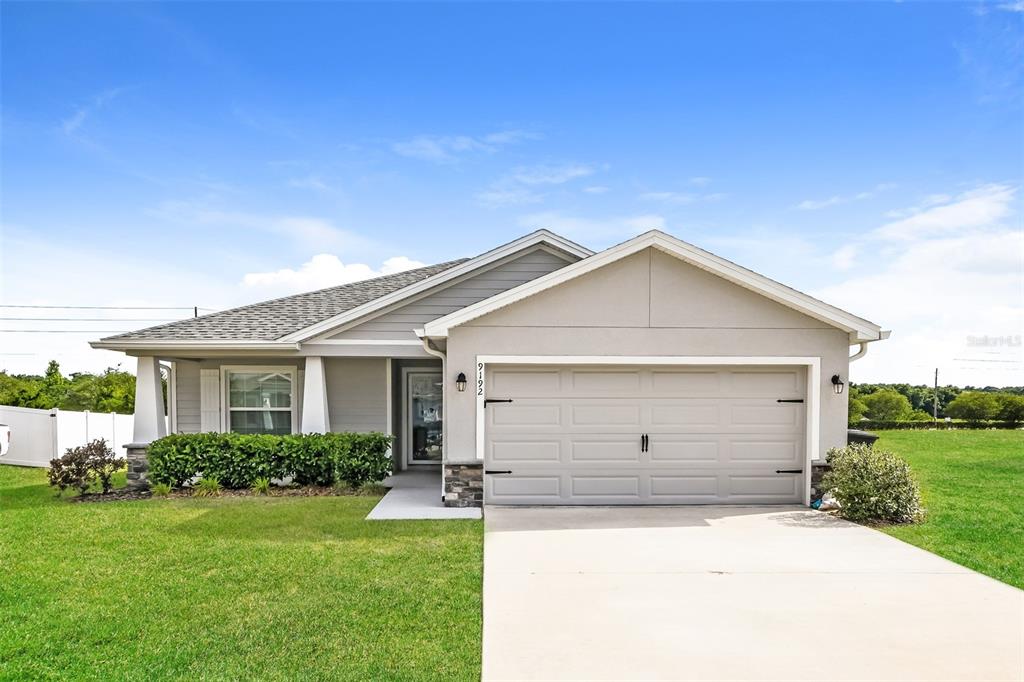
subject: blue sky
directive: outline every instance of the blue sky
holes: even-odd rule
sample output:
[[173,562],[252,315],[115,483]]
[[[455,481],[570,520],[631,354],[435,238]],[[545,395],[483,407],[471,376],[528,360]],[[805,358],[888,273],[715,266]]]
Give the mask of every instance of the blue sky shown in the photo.
[[[10,304],[224,307],[393,270],[477,253],[543,226],[597,249],[656,227],[892,328],[895,335],[851,368],[854,380],[927,381],[936,364],[950,382],[1024,384],[1020,195],[1024,158],[1024,7],[1019,3],[625,4],[5,3],[2,11],[2,286],[0,302]],[[0,333],[0,365],[19,371],[39,370],[54,355],[69,370],[102,368],[123,358],[84,346],[108,330],[146,326],[123,318],[161,319],[178,311],[97,311],[0,308],[3,317],[110,317],[106,322],[4,320],[0,329],[98,330],[79,334]]]

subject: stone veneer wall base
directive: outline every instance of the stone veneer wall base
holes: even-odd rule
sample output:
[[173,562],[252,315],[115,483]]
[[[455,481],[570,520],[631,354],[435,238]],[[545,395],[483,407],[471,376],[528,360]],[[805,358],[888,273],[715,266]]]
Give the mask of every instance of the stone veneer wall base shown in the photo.
[[148,474],[148,446],[144,444],[140,445],[134,444],[130,444],[126,446],[127,473],[126,476],[128,488],[135,489],[149,489]]
[[446,463],[443,465],[444,487],[444,505],[448,507],[483,507],[483,467],[481,463],[462,464]]

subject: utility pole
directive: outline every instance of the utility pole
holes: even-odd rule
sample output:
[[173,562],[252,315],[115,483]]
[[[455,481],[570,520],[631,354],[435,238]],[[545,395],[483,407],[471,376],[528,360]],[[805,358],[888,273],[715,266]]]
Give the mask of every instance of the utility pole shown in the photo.
[[937,428],[937,419],[938,397],[938,367],[935,370],[934,386],[933,399],[933,421],[936,428]]

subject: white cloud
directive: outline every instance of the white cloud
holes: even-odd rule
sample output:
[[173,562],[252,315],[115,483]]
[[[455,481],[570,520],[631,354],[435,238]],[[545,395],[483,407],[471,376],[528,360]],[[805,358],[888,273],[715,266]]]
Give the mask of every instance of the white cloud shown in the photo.
[[328,191],[332,188],[321,178],[315,175],[310,175],[305,177],[290,179],[287,184],[290,187],[301,189],[310,189],[318,191]]
[[124,88],[113,88],[104,91],[96,95],[85,105],[78,108],[73,115],[61,122],[61,129],[66,136],[74,136],[91,114],[101,109],[108,103],[123,92]]
[[700,176],[696,176],[689,179],[690,184],[697,186],[705,186],[711,183],[712,179],[708,177]]
[[483,205],[493,207],[521,204],[540,203],[546,196],[535,189],[544,186],[555,186],[565,184],[574,180],[592,175],[596,170],[594,166],[577,163],[567,163],[558,165],[548,164],[533,166],[522,166],[515,168],[509,173],[491,184],[489,188],[477,194],[476,198]]
[[[873,346],[867,357],[851,367],[855,380],[925,382],[936,366],[940,368],[940,381],[965,385],[1019,385],[1024,383],[1024,352],[1019,346],[980,348],[971,345],[968,337],[1012,337],[1024,330],[1024,302],[1020,293],[1024,266],[1024,233],[1003,224],[1010,213],[1016,188],[1000,185],[984,185],[935,206],[938,194],[928,199],[911,217],[887,224],[867,234],[865,240],[842,247],[832,255],[834,265],[850,265],[850,276],[843,282],[817,290],[814,295],[894,330],[892,339]],[[872,256],[869,267],[854,268],[857,256]]]
[[598,185],[584,187],[582,191],[589,194],[602,194],[607,192],[610,188],[606,186]]
[[1010,212],[1010,205],[1016,195],[1016,188],[1001,184],[989,184],[962,193],[949,202],[936,205],[937,195],[932,196],[927,208],[909,209],[910,216],[887,224],[875,230],[873,236],[889,240],[903,240],[940,235],[987,226],[1005,217]]
[[1024,12],[1024,0],[1016,0],[1012,2],[1002,3],[996,6],[999,8],[1006,11],[1015,12]]
[[858,192],[850,196],[834,195],[824,199],[811,199],[803,200],[793,207],[798,210],[818,210],[832,206],[858,201],[866,200],[875,196],[879,193],[893,189],[897,186],[893,183],[879,183],[870,190]]
[[676,205],[686,205],[698,202],[714,202],[725,198],[727,195],[721,192],[704,194],[670,191],[658,191],[654,192],[647,192],[640,194],[638,198],[645,201],[655,201],[667,204]]
[[493,153],[507,146],[538,138],[538,134],[522,130],[505,130],[479,136],[463,135],[418,135],[409,140],[396,142],[391,145],[392,150],[399,155],[439,163],[453,163],[461,156],[472,152]]
[[404,256],[389,257],[377,270],[364,263],[343,263],[336,255],[323,253],[314,256],[297,268],[283,268],[275,271],[246,273],[242,279],[242,284],[249,289],[259,289],[262,295],[269,298],[288,294],[321,289],[421,267],[425,264]]

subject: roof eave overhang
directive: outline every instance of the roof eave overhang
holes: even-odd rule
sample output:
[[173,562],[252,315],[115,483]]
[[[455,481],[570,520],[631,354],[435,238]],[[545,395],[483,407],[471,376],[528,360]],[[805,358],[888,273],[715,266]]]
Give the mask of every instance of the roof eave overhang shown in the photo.
[[301,344],[294,342],[223,340],[209,341],[197,340],[193,341],[177,340],[124,340],[102,339],[90,342],[90,346],[95,349],[119,351],[143,351],[150,350],[157,351],[226,350],[238,350],[242,351],[265,350],[291,351],[299,349]]
[[651,231],[566,267],[427,323],[418,333],[421,337],[446,338],[451,329],[484,315],[571,280],[647,248],[657,248],[694,266],[702,268],[731,282],[849,333],[852,343],[882,340],[889,336],[878,325],[823,302],[659,231]]

